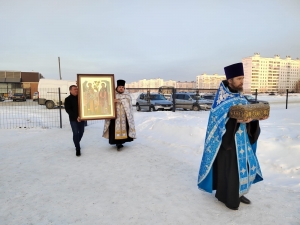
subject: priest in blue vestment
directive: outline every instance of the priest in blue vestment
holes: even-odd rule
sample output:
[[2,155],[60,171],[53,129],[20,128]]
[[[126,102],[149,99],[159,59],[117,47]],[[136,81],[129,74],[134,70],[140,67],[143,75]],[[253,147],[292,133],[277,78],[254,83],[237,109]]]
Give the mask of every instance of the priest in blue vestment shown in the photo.
[[[230,209],[237,210],[241,202],[249,205],[251,201],[244,196],[249,190],[252,184],[263,180],[258,160],[256,156],[256,145],[260,132],[259,121],[250,119],[246,121],[240,121],[229,117],[229,111],[231,106],[240,104],[244,105],[249,104],[243,95],[243,90],[244,72],[242,63],[237,63],[224,68],[226,76],[226,80],[222,81],[218,90],[210,113],[206,134],[203,154],[198,177],[198,188],[211,193],[216,189],[215,197],[226,205]],[[260,118],[262,120],[267,118]]]

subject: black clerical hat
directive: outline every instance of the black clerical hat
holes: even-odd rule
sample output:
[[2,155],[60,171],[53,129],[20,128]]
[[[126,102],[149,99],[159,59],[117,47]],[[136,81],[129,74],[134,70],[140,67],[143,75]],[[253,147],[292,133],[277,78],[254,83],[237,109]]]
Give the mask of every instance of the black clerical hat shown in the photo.
[[120,86],[125,86],[125,80],[117,80],[117,87]]
[[231,78],[233,78],[239,76],[244,76],[243,63],[235,63],[237,64],[233,64],[226,67],[224,67],[224,69],[227,80]]

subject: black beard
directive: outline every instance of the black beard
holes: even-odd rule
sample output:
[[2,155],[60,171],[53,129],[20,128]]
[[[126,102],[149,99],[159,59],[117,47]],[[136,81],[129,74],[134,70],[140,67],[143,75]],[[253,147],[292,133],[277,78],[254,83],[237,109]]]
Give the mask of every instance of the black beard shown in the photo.
[[236,91],[241,92],[243,92],[243,87],[239,88],[236,88]]
[[243,85],[242,87],[238,87],[231,85],[228,86],[234,91],[241,92],[243,92]]

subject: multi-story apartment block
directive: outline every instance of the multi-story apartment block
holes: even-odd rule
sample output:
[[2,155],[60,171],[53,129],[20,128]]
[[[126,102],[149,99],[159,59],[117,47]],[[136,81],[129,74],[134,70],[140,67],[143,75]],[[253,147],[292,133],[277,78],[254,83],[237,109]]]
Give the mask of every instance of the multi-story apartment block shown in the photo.
[[133,82],[126,84],[126,87],[129,88],[138,88],[139,87],[139,83],[137,82]]
[[279,55],[275,55],[274,58],[265,58],[261,57],[259,53],[255,53],[254,56],[248,57],[242,60],[244,68],[244,92],[254,92],[257,88],[258,92],[285,92],[287,88],[290,91],[296,91],[296,86],[300,79],[300,59],[298,58],[294,60],[288,55],[285,59],[281,59]]
[[163,84],[164,86],[168,86],[175,87],[176,89],[176,84],[177,82],[173,80],[167,80],[169,81],[164,81]]
[[180,81],[176,82],[176,88],[188,88],[195,89],[196,87],[196,82],[194,81],[185,81],[183,82]]
[[210,75],[203,73],[205,74],[200,75],[196,77],[197,88],[202,89],[218,89],[221,82],[222,81],[226,79],[226,76],[224,75],[220,75],[216,74]]
[[151,79],[147,80],[147,79],[140,80],[136,82],[133,82],[126,84],[127,89],[128,88],[158,88],[164,85],[164,83],[163,79],[158,78],[156,79]]
[[165,81],[163,79],[159,78],[155,79],[151,79],[147,80],[147,79],[140,80],[136,82],[133,82],[126,84],[127,89],[128,88],[158,88],[162,86],[169,86],[177,88],[196,88],[196,82],[194,81],[183,81],[185,82],[171,80]]
[[158,78],[156,79],[151,79],[148,81],[149,87],[150,88],[158,88],[162,86],[163,86],[163,79]]

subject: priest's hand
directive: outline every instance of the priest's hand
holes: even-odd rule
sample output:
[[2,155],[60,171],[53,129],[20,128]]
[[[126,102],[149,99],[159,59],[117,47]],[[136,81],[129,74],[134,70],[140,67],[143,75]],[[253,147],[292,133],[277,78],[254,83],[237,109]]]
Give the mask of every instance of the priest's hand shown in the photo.
[[237,120],[237,123],[250,123],[253,119],[252,118],[248,118],[248,120]]
[[77,119],[78,122],[81,122],[81,118],[79,116]]
[[114,99],[115,104],[116,103],[119,103],[121,101],[117,99]]

